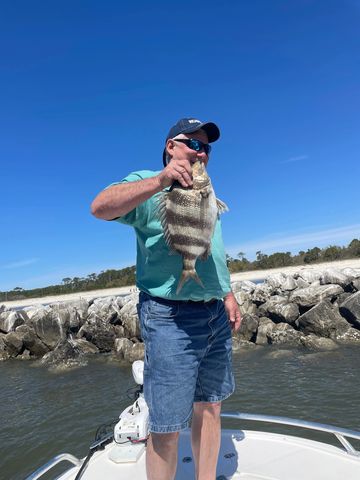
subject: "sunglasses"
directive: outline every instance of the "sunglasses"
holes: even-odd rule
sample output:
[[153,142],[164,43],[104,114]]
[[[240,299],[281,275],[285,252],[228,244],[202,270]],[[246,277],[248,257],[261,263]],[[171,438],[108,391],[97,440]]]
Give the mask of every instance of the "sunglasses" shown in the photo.
[[211,146],[208,144],[202,142],[202,141],[195,139],[172,139],[175,141],[183,143],[187,145],[187,147],[198,152],[202,150],[207,154],[205,155],[209,155],[211,151]]

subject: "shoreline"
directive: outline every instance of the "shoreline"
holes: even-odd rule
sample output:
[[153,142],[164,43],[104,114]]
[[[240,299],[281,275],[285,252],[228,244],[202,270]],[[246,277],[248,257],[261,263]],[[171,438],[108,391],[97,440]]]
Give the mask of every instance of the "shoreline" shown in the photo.
[[[79,292],[66,294],[9,301],[0,303],[6,307],[11,308],[27,307],[58,302],[75,301],[81,299],[91,299],[95,298],[120,295],[124,296],[133,292],[136,288],[133,284],[132,286],[120,287],[107,289],[93,290],[85,292]],[[254,281],[261,280],[272,274],[279,273],[292,274],[305,269],[320,270],[324,270],[330,268],[340,269],[347,268],[360,268],[360,258],[358,259],[352,259],[312,264],[308,266],[304,265],[292,266],[261,270],[255,270],[231,274],[231,282],[247,280]]]

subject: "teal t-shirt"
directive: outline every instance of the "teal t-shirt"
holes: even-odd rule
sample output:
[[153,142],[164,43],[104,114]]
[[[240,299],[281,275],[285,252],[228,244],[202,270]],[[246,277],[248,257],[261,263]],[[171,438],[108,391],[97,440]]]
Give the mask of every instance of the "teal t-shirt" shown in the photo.
[[[211,244],[211,254],[206,261],[197,260],[195,268],[205,288],[203,288],[192,279],[188,280],[183,286],[180,292],[176,295],[177,286],[182,270],[182,255],[171,253],[165,241],[162,227],[156,213],[157,207],[157,197],[162,193],[158,193],[150,198],[125,215],[114,220],[121,223],[132,226],[135,230],[137,241],[136,284],[139,289],[153,296],[176,300],[184,300],[205,301],[215,298],[222,298],[231,291],[230,284],[230,277],[226,262],[226,256],[223,243],[221,229],[221,223],[218,218]],[[120,182],[112,183],[108,188],[120,183],[137,181],[155,176],[158,172],[145,170],[131,173]]]

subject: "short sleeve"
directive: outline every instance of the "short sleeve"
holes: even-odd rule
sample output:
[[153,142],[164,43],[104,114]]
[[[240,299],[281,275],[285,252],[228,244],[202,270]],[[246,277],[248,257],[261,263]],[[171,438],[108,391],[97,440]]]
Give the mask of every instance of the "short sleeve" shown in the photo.
[[[148,201],[145,201],[129,212],[127,214],[117,218],[112,219],[112,221],[116,221],[120,223],[128,225],[139,228],[145,224],[149,213],[148,210],[149,208]],[[142,172],[132,172],[119,182],[115,182],[106,187],[105,190],[112,187],[123,183],[134,182],[139,181],[145,178],[148,178],[155,175],[157,173],[153,172],[144,171]]]

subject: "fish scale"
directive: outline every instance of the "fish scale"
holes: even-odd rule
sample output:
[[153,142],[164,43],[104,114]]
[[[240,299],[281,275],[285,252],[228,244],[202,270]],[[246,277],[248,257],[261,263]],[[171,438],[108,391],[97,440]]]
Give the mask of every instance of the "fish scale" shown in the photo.
[[181,254],[183,261],[183,268],[178,283],[176,294],[178,294],[186,281],[191,278],[204,288],[203,284],[196,271],[195,266],[197,259],[206,260],[211,253],[211,241],[218,216],[228,209],[225,203],[216,198],[211,182],[203,162],[197,161],[192,166],[193,186],[186,188],[176,181],[168,192],[163,192],[159,197],[159,216],[164,232],[164,238],[172,253]]

